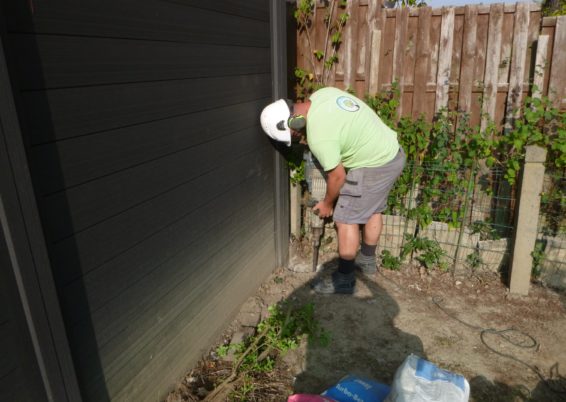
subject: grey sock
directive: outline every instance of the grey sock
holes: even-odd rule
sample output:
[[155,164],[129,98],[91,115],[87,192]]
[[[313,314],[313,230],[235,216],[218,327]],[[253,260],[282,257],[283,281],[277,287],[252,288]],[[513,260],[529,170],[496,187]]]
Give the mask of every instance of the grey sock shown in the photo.
[[361,248],[361,254],[364,256],[375,257],[375,253],[376,251],[377,245],[369,245],[362,241]]

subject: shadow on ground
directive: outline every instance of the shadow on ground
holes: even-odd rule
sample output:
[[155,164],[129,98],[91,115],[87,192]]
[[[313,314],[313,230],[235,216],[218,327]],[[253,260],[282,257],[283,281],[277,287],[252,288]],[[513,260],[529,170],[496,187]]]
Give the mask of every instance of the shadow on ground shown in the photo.
[[[294,393],[320,393],[337,383],[344,375],[353,374],[374,379],[385,384],[391,384],[396,371],[406,357],[412,353],[427,358],[425,349],[419,335],[400,330],[396,324],[396,318],[400,312],[400,307],[396,301],[380,283],[380,277],[370,279],[358,273],[356,294],[352,295],[319,295],[311,290],[310,284],[337,268],[337,260],[333,259],[323,265],[324,269],[311,280],[293,291],[286,299],[301,304],[312,302],[315,306],[316,319],[331,333],[332,340],[329,346],[324,347],[309,343],[303,349],[291,353],[286,357],[287,363],[294,371],[295,381],[293,389]],[[550,389],[549,385],[556,390],[566,390],[566,384],[562,380],[540,381],[534,389],[530,389],[517,381],[516,385],[510,385],[497,381],[491,381],[482,375],[468,378],[471,389],[470,401],[479,402],[556,402],[566,400],[566,393],[559,393]],[[431,321],[430,333],[437,331],[435,321]],[[428,317],[424,313],[421,320],[426,321]],[[421,324],[414,327],[424,329]]]
[[[391,384],[395,372],[408,354],[413,353],[424,357],[423,345],[418,336],[401,331],[395,327],[395,318],[399,313],[399,307],[392,297],[375,281],[358,274],[356,294],[352,295],[319,295],[311,290],[310,282],[297,289],[287,299],[304,303],[312,302],[315,306],[315,314],[321,325],[331,333],[331,342],[329,346],[307,345],[307,350],[289,355],[290,365],[296,368],[294,389],[295,393],[319,393],[335,384],[345,375],[352,374],[368,377],[386,384]],[[324,264],[324,268],[313,280],[325,275],[337,267],[337,259]]]

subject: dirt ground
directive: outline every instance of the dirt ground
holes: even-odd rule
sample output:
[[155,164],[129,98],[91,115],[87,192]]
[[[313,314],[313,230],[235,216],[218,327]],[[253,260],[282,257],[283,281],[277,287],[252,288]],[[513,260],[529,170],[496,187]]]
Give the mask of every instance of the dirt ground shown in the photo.
[[[399,271],[382,270],[373,278],[358,277],[356,293],[352,296],[342,295],[316,295],[308,285],[315,276],[326,275],[336,264],[336,255],[328,252],[320,256],[321,268],[317,274],[309,272],[310,256],[295,249],[288,269],[277,269],[244,305],[237,318],[227,329],[225,340],[242,329],[254,314],[265,314],[266,307],[282,300],[291,300],[301,303],[314,302],[317,320],[331,333],[332,341],[328,347],[310,345],[305,341],[300,348],[288,353],[271,375],[258,381],[258,394],[242,399],[285,401],[290,393],[320,393],[348,374],[362,375],[390,385],[396,370],[408,354],[413,353],[430,360],[442,368],[464,375],[471,386],[471,401],[546,401],[566,401],[566,381],[559,376],[566,374],[566,295],[534,284],[527,297],[511,296],[498,275],[477,272],[464,278],[454,279],[449,273],[427,272],[408,264]],[[178,389],[168,397],[168,402],[201,400],[215,379],[202,379],[209,373],[222,371],[223,363],[212,352],[185,379]],[[518,331],[496,334],[485,329],[505,330],[513,328]],[[270,388],[269,392],[259,393],[261,386]]]

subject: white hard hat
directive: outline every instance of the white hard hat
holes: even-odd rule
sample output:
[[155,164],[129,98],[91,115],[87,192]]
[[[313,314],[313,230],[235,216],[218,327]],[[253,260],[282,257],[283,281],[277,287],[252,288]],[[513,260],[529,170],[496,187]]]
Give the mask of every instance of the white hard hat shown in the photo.
[[287,147],[291,145],[291,131],[288,125],[288,120],[290,116],[291,112],[287,103],[283,98],[277,101],[272,103],[264,108],[261,114],[260,120],[262,128],[268,136],[275,140],[286,143]]

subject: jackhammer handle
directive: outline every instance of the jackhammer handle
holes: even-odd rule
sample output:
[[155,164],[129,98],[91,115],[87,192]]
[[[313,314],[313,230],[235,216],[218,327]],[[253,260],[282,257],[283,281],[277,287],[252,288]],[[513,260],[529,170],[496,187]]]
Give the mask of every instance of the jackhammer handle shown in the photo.
[[[318,203],[318,201],[313,199],[311,199],[307,202],[307,206],[312,208],[313,207]],[[313,210],[313,213],[318,216],[320,212],[317,208],[316,210]]]

